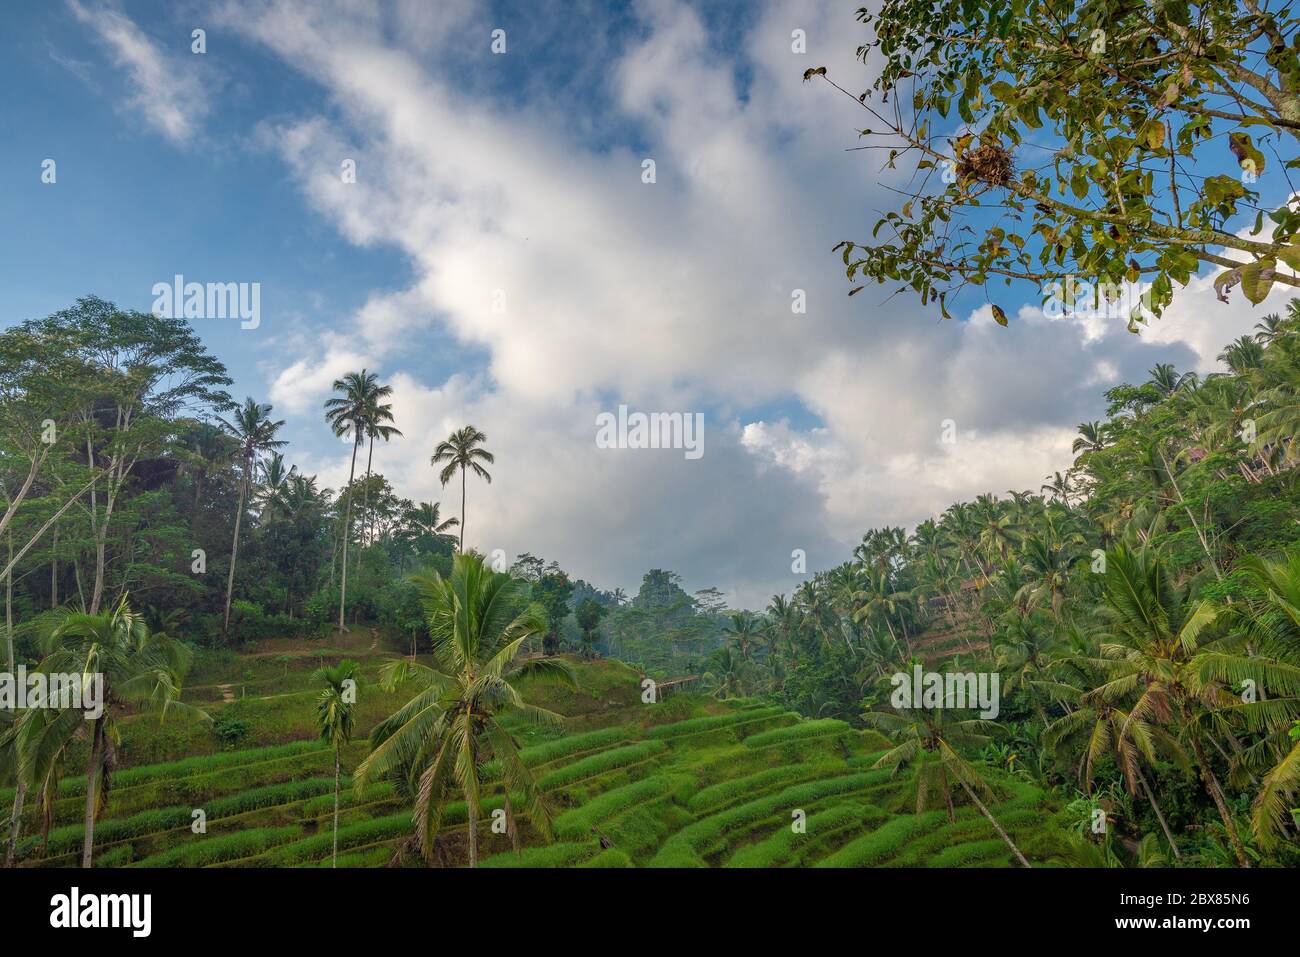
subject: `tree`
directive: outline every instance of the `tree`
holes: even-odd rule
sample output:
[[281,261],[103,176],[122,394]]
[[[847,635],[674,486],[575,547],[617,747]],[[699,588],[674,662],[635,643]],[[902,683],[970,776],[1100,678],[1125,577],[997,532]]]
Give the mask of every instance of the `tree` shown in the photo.
[[586,651],[590,656],[596,639],[596,632],[600,622],[606,612],[605,607],[589,598],[580,602],[575,610],[575,619],[582,633],[583,641]]
[[559,651],[560,637],[559,631],[561,623],[570,611],[569,603],[575,586],[567,575],[557,567],[548,570],[532,584],[531,593],[533,601],[537,604],[545,617],[546,627],[543,638],[543,649],[546,655],[554,655]]
[[742,659],[748,661],[750,657],[750,646],[757,641],[761,630],[759,621],[752,615],[746,612],[739,612],[731,615],[728,623],[724,626],[726,634],[738,647]]
[[276,433],[284,424],[284,420],[272,420],[270,416],[272,409],[271,404],[259,404],[249,396],[242,407],[235,411],[229,421],[222,419],[220,423],[239,444],[238,454],[242,464],[238,502],[232,539],[231,561],[228,576],[223,621],[223,635],[228,635],[231,603],[237,558],[240,531],[245,505],[249,498],[255,469],[260,455],[286,445],[285,441],[276,439]]
[[[876,14],[861,8],[856,17],[874,33],[856,52],[876,73],[871,89],[856,97],[818,68],[806,71],[861,103],[872,149],[887,150],[886,167],[914,156],[917,186],[904,188],[900,207],[879,219],[873,241],[840,243],[849,278],[899,284],[948,315],[944,299],[969,283],[1026,281],[1073,306],[1077,295],[1103,307],[1109,289],[1140,281],[1149,285],[1129,323],[1160,313],[1203,263],[1225,267],[1216,280],[1221,299],[1238,283],[1251,303],[1261,302],[1273,283],[1300,284],[1279,267],[1300,265],[1300,214],[1289,207],[1261,208],[1266,157],[1254,137],[1277,158],[1268,164],[1282,191],[1300,133],[1300,92],[1295,20],[1287,7],[1267,9],[1257,0],[1142,5],[1115,0],[1021,0],[1012,6],[951,0],[885,0]],[[1257,209],[1250,236],[1229,219]],[[1090,293],[1074,287],[1075,277],[1088,277]],[[993,317],[1005,326],[1007,313],[995,304]],[[1273,225],[1271,237],[1260,236],[1267,214]]]
[[999,729],[989,722],[977,719],[950,720],[947,716],[950,709],[942,707],[934,710],[901,709],[897,712],[868,711],[862,717],[867,724],[893,735],[897,743],[872,766],[878,768],[891,768],[895,774],[901,767],[911,767],[914,775],[917,814],[922,813],[936,794],[944,801],[949,820],[956,820],[951,791],[955,782],[988,821],[1024,867],[1030,867],[1029,862],[989,810],[978,794],[991,795],[991,790],[971,764],[961,757],[956,749],[961,747],[982,748]]
[[351,740],[355,724],[356,678],[358,666],[355,661],[345,659],[335,665],[320,668],[313,672],[312,680],[325,686],[319,695],[316,715],[321,739],[327,742],[333,750],[335,768],[332,867],[337,867],[338,833],[341,764],[340,759],[341,747]]
[[74,308],[23,324],[22,332],[38,342],[56,344],[55,362],[45,371],[73,407],[60,425],[84,451],[84,468],[102,474],[102,482],[89,485],[88,515],[95,556],[95,571],[87,611],[98,615],[106,590],[109,533],[115,514],[138,462],[164,449],[175,432],[175,420],[201,408],[225,408],[231,403],[223,388],[231,381],[221,363],[208,354],[197,335],[184,320],[126,311],[95,297],[80,298]]
[[1086,706],[1104,706],[1132,700],[1121,735],[1124,740],[1138,732],[1142,721],[1171,726],[1191,747],[1204,787],[1218,811],[1240,867],[1250,866],[1223,789],[1206,753],[1204,716],[1236,701],[1213,683],[1203,680],[1198,656],[1213,648],[1208,631],[1220,612],[1210,601],[1191,601],[1185,586],[1176,586],[1158,557],[1120,545],[1106,555],[1105,598],[1113,618],[1109,641],[1103,643],[1099,662],[1105,676],[1104,682],[1081,699]]
[[490,570],[478,555],[457,553],[448,579],[436,573],[421,580],[422,598],[433,646],[434,668],[403,659],[385,665],[380,679],[388,690],[415,676],[424,685],[406,705],[376,726],[371,735],[372,751],[354,773],[359,793],[368,781],[395,771],[406,776],[416,794],[415,819],[419,845],[426,858],[431,857],[446,803],[457,789],[467,804],[470,867],[477,866],[482,764],[493,759],[499,765],[510,827],[515,827],[513,801],[521,795],[534,827],[550,838],[551,814],[531,772],[521,759],[515,739],[500,721],[505,714],[557,727],[561,716],[525,702],[517,682],[526,676],[549,677],[573,686],[573,674],[564,662],[551,659],[519,660],[524,642],[543,631],[546,624],[537,609],[526,604],[527,582]]
[[432,466],[445,463],[439,475],[440,484],[445,487],[459,469],[462,477],[462,510],[460,521],[459,551],[464,552],[465,510],[465,490],[466,472],[471,470],[490,485],[491,476],[481,463],[493,464],[495,460],[493,455],[481,447],[487,440],[485,434],[470,424],[455,432],[437,446],[430,460]]
[[[116,763],[115,746],[120,737],[115,724],[122,709],[129,707],[140,713],[154,713],[164,717],[171,710],[207,719],[206,713],[180,702],[181,682],[193,655],[184,644],[149,629],[142,616],[130,609],[125,597],[108,613],[91,614],[56,611],[42,640],[43,659],[39,669],[47,674],[102,676],[102,711],[96,718],[71,707],[57,710],[52,723],[60,734],[45,737],[34,750],[18,759],[37,769],[49,767],[40,754],[52,750],[62,751],[84,724],[89,741],[82,868],[92,866],[95,822],[106,804],[111,772]],[[25,712],[19,723],[34,715],[32,727],[52,722],[40,708]]]
[[342,532],[342,564],[338,627],[339,631],[347,630],[345,620],[349,545],[351,534],[352,500],[351,490],[354,482],[357,451],[368,433],[381,388],[376,375],[363,369],[360,373],[349,373],[333,382],[333,390],[339,394],[325,401],[326,418],[337,437],[352,439],[352,451],[344,525]]
[[[370,441],[369,446],[366,473],[366,492],[368,496],[373,458],[374,442],[377,437],[387,442],[394,437],[399,437],[403,434],[392,424],[393,420],[391,404],[379,401],[392,394],[392,386],[383,385],[375,388],[371,396],[371,402],[366,414],[366,434]],[[368,539],[372,539],[373,533],[374,516],[371,514]],[[368,509],[368,497],[365,501]]]

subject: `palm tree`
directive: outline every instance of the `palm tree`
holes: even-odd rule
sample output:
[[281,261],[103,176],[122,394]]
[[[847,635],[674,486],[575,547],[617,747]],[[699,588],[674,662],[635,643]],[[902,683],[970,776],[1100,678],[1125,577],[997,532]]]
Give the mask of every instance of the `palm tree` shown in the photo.
[[1107,439],[1107,429],[1103,424],[1097,421],[1081,423],[1078,427],[1079,436],[1074,439],[1072,445],[1072,451],[1076,456],[1089,452],[1099,451],[1105,448]]
[[757,640],[760,630],[759,624],[753,616],[746,612],[738,612],[731,615],[728,623],[724,626],[724,630],[728,637],[738,646],[742,659],[748,661],[750,657],[750,645]]
[[386,664],[381,674],[384,688],[391,689],[413,675],[422,678],[425,686],[403,707],[379,724],[371,734],[372,751],[353,775],[359,792],[370,779],[400,771],[416,793],[415,822],[419,845],[426,858],[431,857],[446,803],[456,790],[462,794],[467,806],[470,867],[477,867],[482,765],[492,759],[499,766],[510,827],[514,827],[513,799],[522,796],[534,826],[548,839],[551,833],[551,815],[531,772],[521,760],[515,739],[500,721],[509,712],[524,719],[556,727],[562,720],[560,715],[524,702],[517,682],[528,675],[553,677],[573,686],[573,675],[567,664],[553,657],[520,661],[524,642],[547,631],[546,619],[536,606],[525,606],[529,583],[491,570],[478,555],[454,555],[450,578],[437,574],[421,579],[422,601],[432,639],[435,668],[402,659]]
[[34,753],[28,755],[28,774],[35,770],[50,774],[50,752],[63,752],[82,725],[89,739],[82,867],[92,866],[95,822],[106,804],[110,773],[116,763],[115,748],[120,736],[116,726],[117,714],[126,706],[137,712],[152,712],[164,717],[171,710],[180,710],[207,720],[207,714],[180,702],[181,681],[193,656],[187,646],[160,633],[151,632],[141,615],[130,610],[125,595],[112,611],[95,615],[56,611],[50,620],[52,625],[42,638],[43,659],[39,669],[47,674],[75,674],[102,677],[101,713],[91,721],[82,710],[69,708],[45,714],[34,708],[18,720],[21,725],[28,714],[34,714],[33,727],[44,724],[44,735],[33,734],[27,741],[35,748],[38,738],[43,757]]
[[1188,742],[1196,760],[1204,788],[1216,806],[1240,866],[1250,866],[1226,797],[1204,749],[1204,712],[1220,710],[1238,701],[1212,682],[1203,680],[1199,657],[1214,646],[1205,637],[1220,611],[1209,601],[1191,602],[1186,586],[1176,586],[1158,557],[1119,546],[1107,554],[1104,597],[1114,620],[1108,642],[1103,640],[1099,664],[1105,676],[1102,684],[1085,694],[1081,700],[1088,707],[1111,706],[1135,698],[1120,733],[1121,743],[1139,732],[1142,722],[1171,726]]
[[486,440],[486,435],[470,424],[452,434],[435,449],[430,461],[431,466],[446,463],[439,475],[441,485],[445,487],[459,468],[462,478],[462,511],[460,521],[460,536],[458,550],[464,552],[465,508],[465,473],[470,470],[490,484],[491,476],[479,462],[493,464],[495,460],[493,455],[480,447]]
[[1265,849],[1274,846],[1290,828],[1296,794],[1300,792],[1300,579],[1300,548],[1292,548],[1276,560],[1248,556],[1237,567],[1265,598],[1249,602],[1249,607],[1230,606],[1225,614],[1235,633],[1227,649],[1199,654],[1200,677],[1241,687],[1247,679],[1268,693],[1233,705],[1231,710],[1243,719],[1248,730],[1262,736],[1260,742],[1237,756],[1238,770],[1263,775],[1252,809],[1252,832]]
[[180,461],[181,471],[191,475],[194,482],[194,496],[191,519],[191,525],[197,520],[205,482],[212,473],[228,467],[237,449],[231,436],[215,424],[201,421],[181,437],[180,446],[176,453]]
[[1159,363],[1148,372],[1150,378],[1147,384],[1155,388],[1162,398],[1170,396],[1187,388],[1195,383],[1197,378],[1196,373],[1192,372],[1178,374],[1173,364],[1169,363]]
[[272,405],[256,403],[250,396],[243,406],[235,410],[231,421],[221,420],[221,425],[237,440],[239,448],[237,453],[242,462],[242,474],[234,530],[223,621],[223,635],[228,634],[231,603],[237,558],[240,531],[245,504],[248,499],[257,460],[260,455],[288,443],[275,438],[277,432],[284,424],[283,420],[275,421],[270,418]]
[[918,814],[924,811],[932,797],[938,794],[944,800],[949,820],[955,820],[951,786],[956,783],[989,822],[1024,867],[1032,866],[991,813],[978,794],[992,797],[992,791],[973,766],[960,756],[956,749],[961,747],[981,749],[991,741],[990,735],[999,730],[998,725],[979,719],[948,720],[948,708],[932,709],[903,709],[893,712],[868,711],[861,716],[867,724],[891,735],[897,743],[878,760],[873,768],[891,768],[895,774],[904,766],[913,768],[917,796],[916,809]]
[[348,373],[333,383],[334,392],[341,393],[325,402],[326,418],[336,436],[352,438],[352,451],[343,536],[341,583],[338,630],[346,631],[345,613],[348,564],[348,549],[351,532],[351,519],[357,451],[367,434],[372,413],[381,389],[376,375],[363,369],[360,373]]
[[418,506],[406,511],[403,518],[420,536],[428,536],[436,538],[443,535],[450,529],[459,525],[459,520],[454,517],[444,520],[440,518],[440,503],[421,502]]
[[312,680],[325,685],[318,698],[317,721],[321,739],[329,743],[334,752],[335,774],[332,867],[337,867],[338,831],[340,792],[340,750],[352,737],[355,722],[354,707],[358,666],[355,661],[344,659],[334,666],[318,668],[312,675]]
[[[399,437],[403,434],[395,426],[388,424],[394,422],[390,404],[379,401],[392,394],[392,386],[383,384],[374,390],[366,416],[366,435],[370,439],[366,472],[366,483],[363,504],[363,509],[368,515],[368,500],[375,439],[380,438],[386,442],[395,437]],[[373,541],[374,516],[370,514],[370,520],[367,540]]]
[[267,524],[286,513],[287,496],[297,475],[296,466],[286,467],[282,453],[273,452],[270,458],[261,464],[259,487],[254,496],[254,502],[261,510],[259,521],[263,524]]
[[1285,334],[1285,323],[1277,313],[1267,314],[1260,322],[1255,324],[1254,328],[1259,331],[1255,334],[1255,339],[1260,343],[1266,345]]

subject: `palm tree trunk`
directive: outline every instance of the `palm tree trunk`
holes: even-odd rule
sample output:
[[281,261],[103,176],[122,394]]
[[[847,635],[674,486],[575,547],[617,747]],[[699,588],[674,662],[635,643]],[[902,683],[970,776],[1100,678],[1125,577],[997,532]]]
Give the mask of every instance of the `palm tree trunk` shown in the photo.
[[460,526],[459,547],[458,549],[462,555],[464,552],[464,535],[466,523],[465,506],[466,508],[466,479],[464,466],[462,469],[462,509]]
[[345,616],[346,589],[348,564],[348,544],[350,536],[350,525],[352,505],[352,485],[354,478],[356,457],[359,441],[354,441],[348,489],[348,500],[343,537],[343,545],[340,605],[338,627],[339,631],[346,631]]
[[241,484],[232,545],[231,560],[228,575],[227,592],[225,602],[223,630],[223,637],[228,636],[229,621],[234,579],[236,566],[239,535],[242,522],[242,516],[248,489],[249,471],[251,467],[251,456],[246,459],[244,476]]
[[477,829],[478,809],[474,800],[467,800],[469,866],[476,869],[478,861],[478,842]]
[[52,546],[51,550],[52,558],[51,585],[51,609],[57,608],[58,604],[58,566],[57,555],[58,533],[58,524],[56,523],[52,531]]
[[340,794],[340,763],[339,748],[335,745],[335,778],[334,801],[332,868],[337,868],[338,832]]
[[1164,454],[1163,449],[1159,449],[1159,453],[1179,502],[1187,515],[1209,561],[1212,570],[1218,581],[1222,582],[1223,578],[1216,560],[1211,550],[1205,535],[1201,527],[1197,522],[1183,495],[1172,470]]
[[[25,783],[20,776],[16,786],[9,838],[5,856],[4,866],[8,868],[14,865],[21,828],[21,820],[26,788]],[[9,674],[15,674],[15,649],[13,633],[12,600],[12,568],[6,577],[5,615]],[[12,540],[12,528],[8,534],[9,564],[12,564],[13,547]]]
[[1225,798],[1218,780],[1206,758],[1199,736],[1193,731],[1191,742],[1200,770],[1203,784],[1213,800],[1223,822],[1239,866],[1247,869],[1251,866]]
[[367,530],[364,540],[368,545],[371,541],[371,536],[373,532],[373,517],[370,513],[368,505],[368,498],[373,458],[374,436],[370,435],[365,488],[363,492],[363,512],[366,516],[367,522]]
[[968,796],[994,828],[998,834],[1008,845],[1015,856],[1024,867],[1031,868],[1030,864],[1015,844],[995,819],[970,786],[963,779],[960,783]]
[[1173,835],[1170,830],[1152,791],[1139,767],[1137,771],[1137,777],[1152,808],[1176,860],[1182,858]]
[[92,864],[95,817],[98,795],[98,781],[100,768],[103,733],[102,717],[93,722],[91,735],[92,743],[87,768],[87,787],[86,806],[84,818],[84,838],[81,868],[90,868]]

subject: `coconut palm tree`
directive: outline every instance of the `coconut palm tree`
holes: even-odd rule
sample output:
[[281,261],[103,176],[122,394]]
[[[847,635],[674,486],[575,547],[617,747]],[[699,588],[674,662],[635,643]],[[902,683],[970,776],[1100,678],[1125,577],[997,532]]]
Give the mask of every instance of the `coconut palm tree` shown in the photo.
[[1271,848],[1289,832],[1300,782],[1300,548],[1292,548],[1275,560],[1249,555],[1236,566],[1264,597],[1250,602],[1245,609],[1238,602],[1224,610],[1233,634],[1223,648],[1201,653],[1197,658],[1201,680],[1213,680],[1244,688],[1246,680],[1267,693],[1241,697],[1230,710],[1243,720],[1248,731],[1260,736],[1259,742],[1236,756],[1237,770],[1262,777],[1252,808],[1251,831],[1263,847]]
[[869,726],[882,730],[896,742],[872,767],[892,769],[895,774],[903,767],[911,768],[914,776],[917,814],[923,812],[936,794],[944,801],[949,820],[956,820],[951,791],[956,783],[989,822],[1024,867],[1031,866],[1014,842],[993,816],[980,796],[991,798],[992,790],[975,768],[958,753],[957,748],[983,749],[991,740],[991,735],[1001,729],[991,722],[978,719],[951,719],[947,707],[930,710],[917,708],[890,712],[868,711],[861,716]]
[[421,502],[418,506],[408,510],[403,516],[405,521],[421,536],[429,536],[436,537],[444,535],[448,530],[459,525],[459,520],[454,517],[442,520],[440,516],[440,503]]
[[50,614],[48,628],[40,638],[44,656],[39,669],[47,674],[102,676],[101,713],[93,718],[81,709],[33,709],[18,720],[21,725],[29,714],[36,715],[23,741],[31,750],[25,757],[27,775],[50,777],[55,755],[63,755],[74,736],[83,729],[89,741],[82,867],[92,866],[95,822],[106,805],[111,771],[116,764],[115,749],[120,737],[116,720],[128,706],[134,713],[155,713],[163,717],[172,710],[205,719],[207,714],[179,701],[182,679],[193,656],[187,646],[160,633],[150,631],[143,617],[129,608],[125,595],[111,611],[94,615],[59,610]]
[[436,574],[420,580],[421,596],[433,646],[434,668],[403,659],[386,664],[380,677],[388,690],[413,677],[424,685],[407,704],[376,726],[371,735],[372,751],[353,775],[360,793],[368,781],[395,772],[402,775],[416,795],[414,818],[419,847],[430,858],[447,801],[458,791],[467,804],[470,867],[477,866],[483,764],[492,759],[498,766],[511,828],[514,820],[513,800],[521,796],[534,826],[549,839],[552,817],[532,774],[520,759],[517,742],[501,721],[506,713],[541,724],[560,725],[561,716],[525,702],[517,683],[528,675],[554,678],[573,686],[573,675],[567,664],[556,658],[520,660],[525,641],[546,632],[546,620],[538,607],[526,605],[529,583],[491,570],[478,555],[454,555],[450,578]]
[[465,510],[465,475],[470,470],[490,484],[491,476],[481,463],[493,464],[495,460],[493,455],[480,446],[486,442],[486,435],[470,424],[455,432],[437,446],[430,460],[431,465],[445,464],[439,475],[440,483],[444,488],[459,469],[462,477],[462,511],[460,521],[459,551],[464,552]]
[[1205,752],[1205,716],[1237,703],[1238,699],[1204,677],[1198,656],[1214,646],[1206,638],[1220,611],[1211,601],[1191,601],[1186,585],[1178,586],[1157,556],[1121,545],[1106,554],[1104,597],[1113,619],[1097,662],[1103,673],[1103,682],[1080,699],[1085,706],[1102,708],[1132,701],[1126,722],[1120,730],[1121,743],[1138,734],[1142,722],[1170,726],[1192,749],[1204,788],[1216,806],[1240,866],[1250,865],[1221,785]]
[[392,394],[392,386],[383,384],[374,390],[366,416],[366,435],[369,440],[365,492],[363,498],[363,512],[370,516],[367,541],[373,541],[374,515],[369,513],[368,505],[375,439],[379,438],[386,442],[403,434],[392,424],[393,420],[391,404],[379,401]]
[[1146,384],[1153,387],[1162,397],[1168,397],[1187,388],[1195,383],[1197,379],[1196,373],[1192,372],[1178,374],[1173,364],[1169,363],[1159,363],[1148,372],[1150,378]]
[[238,450],[232,437],[217,424],[205,422],[199,422],[181,436],[176,454],[180,462],[180,470],[192,477],[194,484],[194,495],[191,518],[191,525],[197,520],[205,483],[212,474],[228,467]]
[[1072,445],[1072,452],[1077,456],[1089,452],[1099,451],[1106,447],[1107,435],[1105,426],[1097,421],[1091,421],[1082,423],[1078,427],[1079,436],[1074,439]]
[[261,464],[259,485],[253,497],[254,502],[260,510],[259,523],[266,524],[286,514],[287,495],[297,475],[296,466],[286,467],[282,453],[273,452],[270,458]]
[[757,641],[760,635],[760,624],[756,618],[747,612],[738,612],[731,615],[729,620],[724,626],[724,631],[730,640],[734,642],[739,649],[742,659],[749,661],[751,645]]
[[249,498],[255,467],[261,455],[288,444],[274,437],[285,421],[271,419],[272,405],[258,403],[250,397],[242,407],[236,409],[229,420],[220,420],[221,424],[237,442],[239,447],[236,454],[242,465],[242,471],[232,544],[231,560],[229,569],[223,621],[223,635],[228,634],[231,603],[236,566],[240,531],[245,505]]
[[362,369],[360,373],[348,373],[333,383],[333,390],[338,394],[325,402],[325,416],[336,436],[352,440],[352,450],[343,533],[341,583],[338,629],[346,632],[345,616],[349,545],[351,534],[351,519],[357,451],[367,435],[370,427],[370,418],[378,401],[380,390],[389,387],[379,386],[377,375]]
[[333,748],[335,772],[332,867],[337,867],[338,833],[341,767],[340,755],[341,747],[350,741],[354,730],[355,716],[357,662],[346,659],[335,665],[320,668],[313,672],[312,681],[325,685],[318,698],[316,714],[320,737]]

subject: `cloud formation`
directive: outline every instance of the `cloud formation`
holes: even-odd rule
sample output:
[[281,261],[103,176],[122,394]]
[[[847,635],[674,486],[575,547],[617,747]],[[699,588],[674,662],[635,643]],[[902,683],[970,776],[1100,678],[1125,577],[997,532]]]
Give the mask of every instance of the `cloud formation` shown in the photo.
[[68,6],[77,20],[91,29],[97,40],[106,47],[114,63],[125,72],[130,91],[127,106],[135,111],[152,127],[175,143],[184,143],[191,139],[208,107],[203,85],[193,70],[178,68],[175,55],[166,53],[153,41],[120,9],[112,5],[92,6],[77,0],[68,0]]
[[[851,14],[820,3],[771,4],[744,26],[720,36],[686,3],[652,0],[636,5],[637,28],[624,46],[572,69],[598,77],[601,95],[575,107],[543,89],[498,88],[484,78],[507,63],[489,52],[490,23],[466,3],[435,15],[408,3],[383,12],[350,4],[230,2],[220,22],[321,85],[330,109],[265,124],[260,138],[280,154],[308,202],[354,244],[399,249],[416,277],[408,288],[378,289],[348,325],[330,330],[275,371],[270,398],[286,412],[317,410],[337,374],[365,363],[393,382],[401,439],[376,451],[376,466],[412,499],[457,497],[438,488],[427,458],[435,442],[468,421],[487,432],[498,461],[493,484],[469,489],[468,542],[478,548],[537,552],[602,585],[634,588],[647,567],[673,567],[693,589],[713,584],[750,607],[799,582],[789,569],[793,548],[807,551],[810,570],[836,563],[873,524],[912,524],[959,498],[1038,486],[1050,472],[1066,468],[1075,424],[1100,414],[1102,390],[1165,361],[1206,371],[1222,345],[1251,326],[1260,310],[1216,303],[1207,280],[1193,282],[1164,320],[1138,338],[1117,322],[1049,318],[1027,307],[1009,329],[994,325],[985,306],[964,322],[940,323],[914,305],[873,288],[850,300],[831,244],[864,233],[884,198],[866,154],[845,152],[860,122],[853,101],[799,82],[808,64],[859,77]],[[600,450],[594,443],[595,416],[623,402],[645,410],[706,412],[706,454],[698,463],[664,450]],[[407,343],[430,328],[485,355],[485,367],[431,382]],[[346,449],[313,464],[335,488],[346,476]],[[805,412],[819,424],[794,429],[790,415],[751,412],[762,407]],[[807,33],[808,55],[791,52],[794,29]],[[946,419],[956,424],[957,443],[939,441]],[[339,176],[345,158],[356,163],[355,184]],[[790,310],[795,290],[807,296],[807,313]],[[519,51],[523,22],[504,25]],[[655,183],[643,182],[646,159],[654,160]]]

